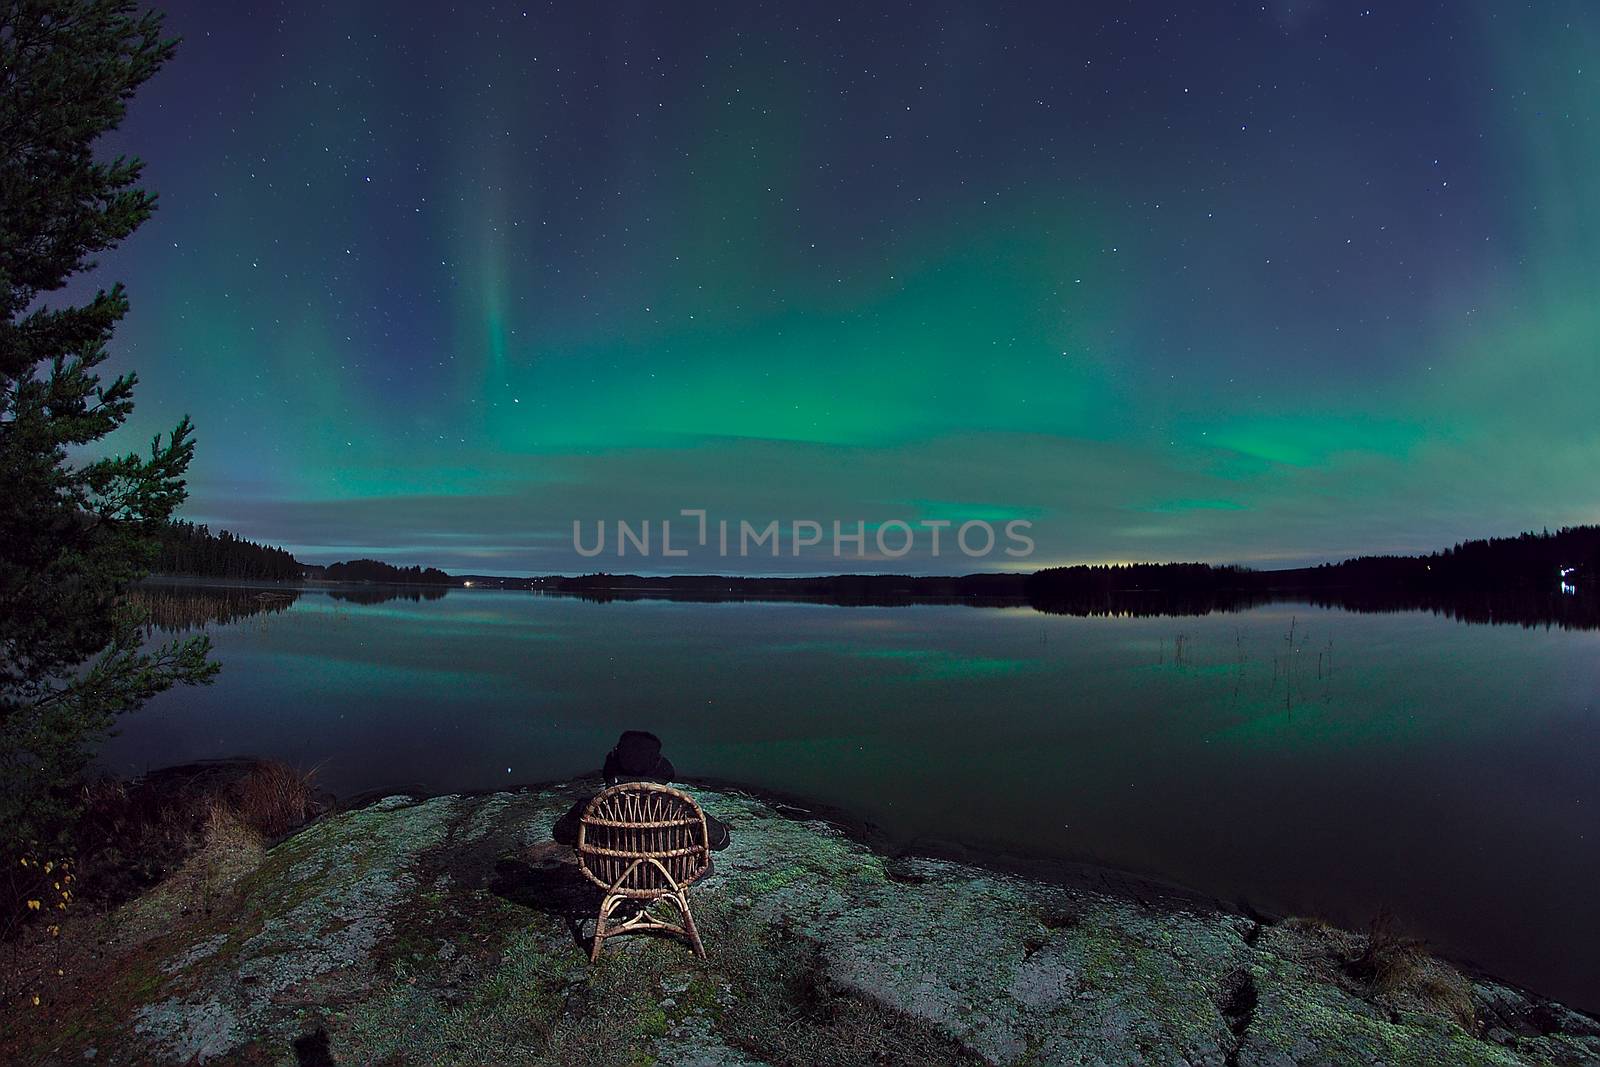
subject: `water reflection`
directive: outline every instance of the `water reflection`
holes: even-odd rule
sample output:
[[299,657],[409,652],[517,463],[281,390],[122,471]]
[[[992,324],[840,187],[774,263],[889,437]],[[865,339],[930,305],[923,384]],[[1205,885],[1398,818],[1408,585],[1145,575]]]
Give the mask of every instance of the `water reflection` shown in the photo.
[[128,600],[148,613],[147,632],[179,634],[217,624],[229,624],[282,613],[300,597],[300,591],[296,589],[208,586],[187,584],[143,583],[130,589]]
[[1123,617],[1200,616],[1218,613],[1240,613],[1275,604],[1301,604],[1362,614],[1388,614],[1422,612],[1466,623],[1585,630],[1600,629],[1600,597],[1527,592],[1459,593],[1440,595],[1359,591],[1301,593],[1288,591],[1269,593],[1228,592],[1178,594],[1160,593],[1126,593],[1065,599],[1032,599],[1024,602],[1040,612],[1083,617]]
[[1274,591],[1132,592],[1061,597],[992,594],[954,595],[947,591],[923,595],[863,585],[854,589],[798,592],[788,596],[765,592],[716,591],[709,589],[678,590],[619,587],[589,590],[561,589],[536,591],[536,595],[577,599],[597,603],[624,603],[657,600],[690,603],[777,602],[794,601],[852,607],[903,607],[917,605],[961,605],[981,608],[1028,607],[1045,614],[1081,617],[1132,618],[1183,617],[1243,613],[1267,606],[1301,604],[1362,614],[1422,612],[1467,623],[1586,630],[1600,629],[1600,597],[1526,592],[1458,593],[1447,595],[1388,593],[1370,590],[1331,592]]
[[[753,592],[736,583],[722,589],[701,585],[679,589],[661,585],[550,588],[534,589],[531,595],[599,603],[675,602],[684,603],[772,603],[797,602],[856,607],[905,607],[917,605],[956,605],[983,608],[1027,607],[1045,614],[1092,618],[1130,618],[1188,617],[1243,613],[1270,606],[1300,604],[1361,614],[1425,613],[1465,623],[1582,630],[1600,629],[1600,598],[1581,592],[1461,592],[1439,595],[1369,590],[1252,592],[1248,591],[1126,592],[1048,598],[996,591],[987,585],[982,592],[958,596],[947,579],[921,593],[899,579],[879,584],[869,576],[845,585],[834,579],[815,583],[795,582],[793,593],[774,592],[781,584],[761,584]],[[265,589],[151,580],[135,588],[131,598],[150,610],[152,626],[164,632],[181,632],[284,610],[304,592],[315,591],[341,603],[368,606],[403,600],[413,603],[442,600],[452,589],[436,586],[273,587]],[[473,595],[474,590],[458,590],[458,595]]]
[[360,586],[337,588],[274,585],[270,587],[234,586],[172,580],[152,579],[130,588],[129,601],[148,612],[147,633],[180,634],[214,625],[232,624],[254,619],[259,622],[281,613],[309,592],[324,594],[333,601],[364,606],[378,605],[402,599],[414,603],[441,600],[449,590],[440,587]]
[[333,600],[365,605],[374,605],[402,599],[416,603],[441,599],[447,595],[448,589],[436,586],[403,587],[395,586],[374,586],[356,588],[328,589],[328,594]]

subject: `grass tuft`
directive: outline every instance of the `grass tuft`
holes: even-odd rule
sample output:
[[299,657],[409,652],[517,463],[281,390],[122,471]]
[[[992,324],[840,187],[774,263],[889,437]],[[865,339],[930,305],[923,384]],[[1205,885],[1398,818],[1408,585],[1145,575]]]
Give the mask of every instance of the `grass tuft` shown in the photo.
[[228,798],[232,808],[245,823],[267,837],[275,838],[303,825],[318,813],[318,803],[315,785],[315,770],[303,772],[278,761],[264,761],[256,764],[230,788]]

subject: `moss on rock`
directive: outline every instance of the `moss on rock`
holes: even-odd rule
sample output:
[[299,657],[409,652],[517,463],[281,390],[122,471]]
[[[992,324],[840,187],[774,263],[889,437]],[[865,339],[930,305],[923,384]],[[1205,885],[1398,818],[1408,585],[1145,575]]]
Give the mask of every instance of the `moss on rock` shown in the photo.
[[578,794],[577,787],[479,797],[396,798],[325,820],[270,850],[233,888],[221,912],[169,932],[154,959],[124,969],[114,1004],[27,1043],[45,1063],[162,1063],[210,1062],[443,1064],[1182,1063],[1192,1064],[1427,1063],[1502,1064],[1600,1062],[1600,1028],[1588,1017],[1493,983],[1474,983],[1434,960],[1419,964],[1410,987],[1372,991],[1340,966],[1359,949],[1359,937],[1309,923],[1268,926],[1204,907],[1152,906],[1123,896],[1046,884],[936,859],[884,859],[824,823],[793,820],[748,795],[702,791],[705,808],[734,826],[733,844],[692,898],[711,958],[701,962],[672,941],[624,937],[591,967],[583,934],[595,902],[564,850],[548,842],[548,828]]

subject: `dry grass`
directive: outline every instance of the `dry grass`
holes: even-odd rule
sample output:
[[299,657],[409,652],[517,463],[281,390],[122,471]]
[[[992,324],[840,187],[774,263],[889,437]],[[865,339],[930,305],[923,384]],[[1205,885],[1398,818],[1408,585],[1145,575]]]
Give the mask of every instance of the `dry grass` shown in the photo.
[[0,949],[0,1063],[38,1062],[31,1042],[76,1020],[103,1010],[108,991],[117,987],[129,967],[148,967],[165,952],[157,946],[184,939],[225,913],[240,881],[258,867],[265,853],[265,839],[225,804],[215,803],[208,808],[190,852],[177,869],[153,888],[116,909],[66,910],[56,922],[32,924]]
[[1363,950],[1349,965],[1350,974],[1366,982],[1374,994],[1391,994],[1410,987],[1420,976],[1428,957],[1423,941],[1405,933],[1393,916],[1380,910],[1369,925]]
[[191,861],[197,859],[203,862],[208,879],[219,879],[229,886],[245,873],[255,869],[266,850],[266,842],[261,832],[227,806],[215,803],[208,815],[201,846]]
[[1320,959],[1326,980],[1342,982],[1351,992],[1393,1009],[1414,1010],[1452,1020],[1468,1032],[1476,1032],[1478,1023],[1471,982],[1453,967],[1431,955],[1422,939],[1409,935],[1391,913],[1379,911],[1363,934],[1352,933],[1315,918],[1287,919],[1282,926],[1304,937],[1308,945],[1316,946],[1306,961],[1316,966]]
[[1433,967],[1428,968],[1413,985],[1413,992],[1421,1000],[1448,1014],[1457,1024],[1470,1033],[1476,1033],[1479,1025],[1477,1010],[1473,1000],[1471,983],[1463,976],[1451,968],[1435,962]]
[[1371,923],[1365,937],[1365,948],[1349,965],[1350,972],[1366,981],[1373,997],[1446,1015],[1470,1032],[1476,1028],[1477,1014],[1472,999],[1470,982],[1457,971],[1432,956],[1421,939],[1406,934],[1389,914],[1381,911]]
[[303,772],[280,762],[268,761],[257,764],[233,785],[227,798],[233,810],[246,824],[270,838],[275,838],[305,824],[319,811],[314,783],[315,771]]
[[201,841],[178,870],[147,898],[183,914],[195,912],[208,913],[245,876],[256,869],[265,853],[266,841],[263,834],[227,804],[215,801],[208,811],[201,833]]
[[[134,779],[99,778],[82,786],[80,815],[73,830],[76,888],[85,902],[106,909],[138,895],[182,869],[190,856],[234,831],[220,822],[223,813],[269,842],[283,836],[319,815],[328,805],[315,789],[314,774],[272,761],[230,760],[168,768]],[[13,857],[8,865],[21,867]]]
[[180,928],[186,917],[208,914],[224,903],[241,879],[257,868],[269,843],[318,816],[325,806],[314,790],[313,776],[279,763],[237,760],[166,769],[134,780],[100,779],[83,786],[82,815],[75,829],[76,857],[11,858],[0,887],[7,895],[11,920],[0,925],[5,961],[0,967],[0,1000],[31,1010],[37,1004],[92,1003],[98,991],[92,976],[103,973],[108,946],[130,947]]

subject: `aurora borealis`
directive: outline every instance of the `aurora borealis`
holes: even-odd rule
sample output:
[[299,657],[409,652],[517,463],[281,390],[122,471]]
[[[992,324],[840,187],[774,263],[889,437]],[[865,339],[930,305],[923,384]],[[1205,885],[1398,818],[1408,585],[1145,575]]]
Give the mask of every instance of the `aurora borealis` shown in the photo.
[[[94,277],[127,280],[134,310],[117,335],[113,368],[139,370],[139,404],[125,446],[192,413],[199,441],[185,517],[285,546],[312,562],[360,556],[516,574],[595,569],[571,551],[571,521],[660,519],[693,507],[738,520],[1030,519],[1039,549],[1027,565],[1147,558],[1285,564],[1373,551],[1424,551],[1459,539],[1600,519],[1600,8],[1574,0],[1545,3],[1134,5],[462,5],[165,4],[179,57],[139,95],[111,148],[141,154],[162,208]],[[750,569],[841,570],[837,560],[750,560]],[[916,554],[883,569],[949,570]],[[636,569],[724,569],[693,558]]]

